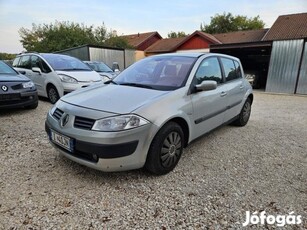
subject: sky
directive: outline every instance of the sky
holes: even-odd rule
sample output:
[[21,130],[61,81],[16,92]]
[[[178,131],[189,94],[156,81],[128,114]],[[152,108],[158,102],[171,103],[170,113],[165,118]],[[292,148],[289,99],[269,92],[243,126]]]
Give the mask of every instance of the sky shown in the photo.
[[237,0],[233,1],[225,0],[191,0],[193,1],[184,0],[89,0],[0,0],[0,53],[19,53],[24,50],[20,41],[20,37],[18,32],[20,28],[32,29],[32,22],[37,25],[54,23],[56,21],[68,21],[96,27],[100,26],[104,23],[108,30],[116,30],[118,35],[126,34],[132,34],[156,31],[165,39],[170,31],[183,31],[187,34],[191,34],[196,30],[200,30],[200,23],[210,24],[210,18],[216,14],[221,14],[230,12],[234,15],[243,15],[249,17],[259,16],[265,23],[266,28],[270,28],[279,15],[299,13],[307,12],[307,0]]

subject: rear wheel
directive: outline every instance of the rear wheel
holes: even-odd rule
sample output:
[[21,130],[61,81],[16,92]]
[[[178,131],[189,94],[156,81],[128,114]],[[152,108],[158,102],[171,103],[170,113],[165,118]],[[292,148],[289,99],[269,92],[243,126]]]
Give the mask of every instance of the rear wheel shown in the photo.
[[239,126],[245,126],[249,120],[251,112],[251,100],[252,99],[248,98],[247,99],[245,102],[237,120],[234,121],[233,124]]
[[183,151],[184,139],[184,135],[181,127],[177,123],[173,122],[169,122],[161,128],[159,132],[156,135],[151,144],[146,161],[145,168],[149,171],[157,175],[162,175],[167,173],[173,170],[176,166],[181,156]]
[[55,104],[59,99],[60,98],[57,90],[53,85],[49,85],[51,86],[48,86],[47,90],[47,94],[49,99],[52,104]]

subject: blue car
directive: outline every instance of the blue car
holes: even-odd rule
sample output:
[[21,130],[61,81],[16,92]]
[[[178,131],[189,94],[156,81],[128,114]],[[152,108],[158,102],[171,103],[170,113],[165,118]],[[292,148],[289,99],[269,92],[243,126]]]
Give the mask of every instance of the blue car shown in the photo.
[[2,61],[0,61],[0,109],[15,108],[22,108],[33,109],[37,108],[38,104],[38,97],[36,88],[34,84],[30,79],[23,75],[18,72],[11,67],[6,64]]

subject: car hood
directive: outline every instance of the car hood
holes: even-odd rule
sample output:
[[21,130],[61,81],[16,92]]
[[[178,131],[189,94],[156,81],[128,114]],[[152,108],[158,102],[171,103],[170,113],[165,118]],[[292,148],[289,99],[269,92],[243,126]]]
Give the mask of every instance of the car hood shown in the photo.
[[19,75],[15,74],[17,75],[4,74],[0,74],[0,82],[23,82],[30,81],[30,79],[25,76],[20,74]]
[[123,114],[130,113],[153,100],[165,94],[169,93],[169,91],[162,91],[140,88],[128,86],[96,84],[90,87],[78,90],[65,96],[61,98],[62,101],[78,106],[86,108],[119,114]]
[[59,74],[63,74],[74,78],[78,81],[85,82],[95,81],[99,81],[101,80],[101,76],[96,72],[94,71],[61,71],[57,70],[56,72]]

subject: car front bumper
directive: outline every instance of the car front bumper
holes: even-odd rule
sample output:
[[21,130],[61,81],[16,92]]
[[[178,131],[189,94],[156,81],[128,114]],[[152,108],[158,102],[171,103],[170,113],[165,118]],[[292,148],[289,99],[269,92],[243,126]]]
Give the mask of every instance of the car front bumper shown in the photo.
[[[76,162],[89,167],[106,172],[117,171],[123,171],[135,169],[143,167],[146,161],[147,153],[154,135],[157,129],[156,125],[149,124],[133,129],[117,132],[100,132],[75,128],[73,124],[74,120],[74,115],[70,114],[70,118],[68,122],[65,126],[65,128],[61,127],[59,120],[55,119],[49,111],[45,125],[45,129],[52,144],[62,155]],[[67,137],[73,142],[73,150],[70,151],[53,142],[51,138],[51,130]]]
[[0,97],[0,109],[17,108],[19,108],[33,105],[34,104],[38,103],[38,97],[36,89],[35,91],[29,91],[25,92],[1,94]]

